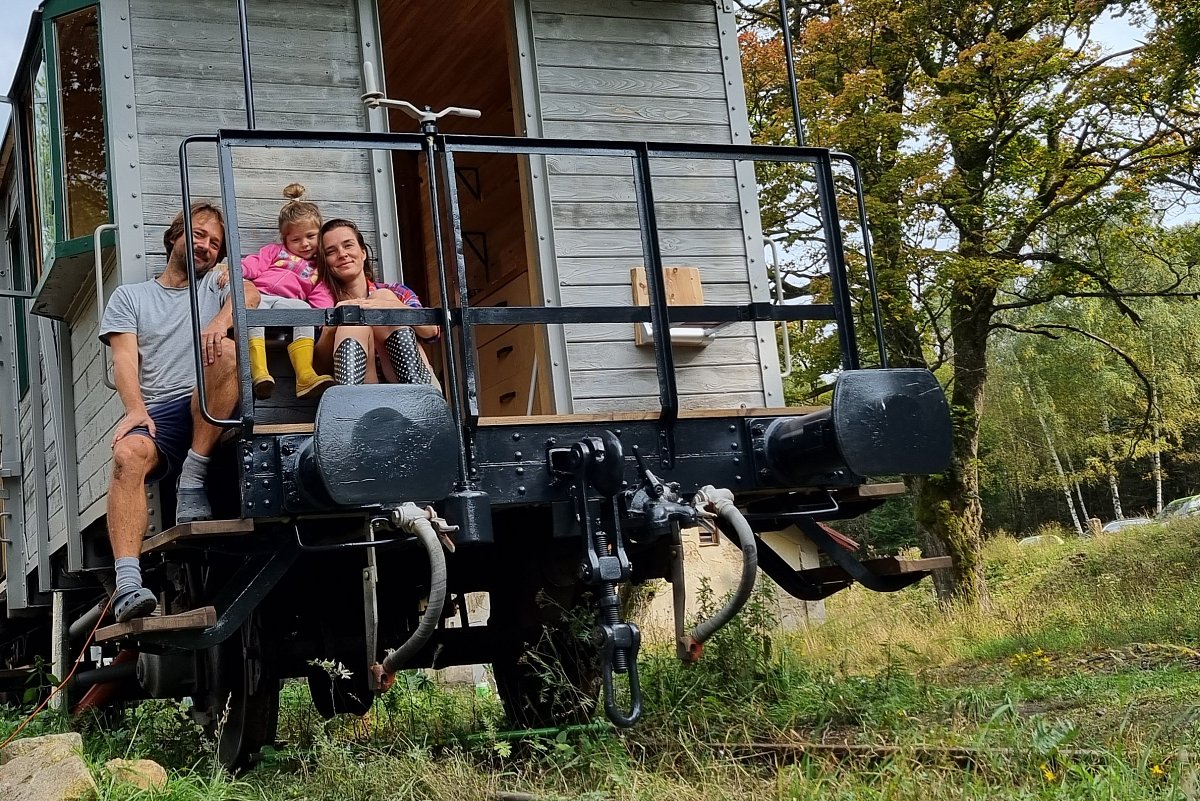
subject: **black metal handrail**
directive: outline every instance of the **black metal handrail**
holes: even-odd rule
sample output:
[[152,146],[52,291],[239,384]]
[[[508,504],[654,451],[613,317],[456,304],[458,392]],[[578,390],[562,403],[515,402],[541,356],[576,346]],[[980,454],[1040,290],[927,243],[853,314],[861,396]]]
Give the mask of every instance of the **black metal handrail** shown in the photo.
[[[671,342],[671,323],[717,323],[741,321],[824,320],[836,322],[843,370],[858,369],[859,355],[832,168],[834,161],[850,163],[857,189],[861,190],[861,174],[850,156],[821,148],[759,145],[697,145],[676,143],[353,132],[222,130],[215,136],[192,137],[181,146],[180,157],[185,204],[189,204],[186,145],[192,141],[216,142],[222,201],[230,222],[226,241],[231,254],[240,254],[232,153],[237,148],[365,149],[425,152],[438,272],[441,309],[363,309],[351,306],[324,310],[245,310],[239,258],[230,264],[236,327],[348,324],[377,325],[435,324],[441,326],[451,405],[458,430],[474,425],[479,415],[473,329],[477,325],[649,322],[652,330],[661,414],[665,424],[674,419],[679,409]],[[650,301],[649,307],[472,307],[469,301],[463,241],[453,160],[460,153],[509,154],[523,156],[581,156],[630,158]],[[762,301],[718,306],[668,306],[664,283],[653,191],[652,160],[670,158],[810,164],[814,169],[833,303],[779,306]],[[867,282],[873,298],[877,340],[883,354],[882,328],[861,191],[858,208],[867,259]],[[247,342],[238,336],[241,397],[252,397]],[[216,425],[253,425],[252,409],[243,409],[242,421],[208,419]],[[450,275],[457,277],[458,298],[450,298]],[[189,254],[189,277],[195,281],[194,266]],[[439,187],[445,192],[446,208],[442,211]],[[445,252],[446,236],[453,245],[452,253]]]

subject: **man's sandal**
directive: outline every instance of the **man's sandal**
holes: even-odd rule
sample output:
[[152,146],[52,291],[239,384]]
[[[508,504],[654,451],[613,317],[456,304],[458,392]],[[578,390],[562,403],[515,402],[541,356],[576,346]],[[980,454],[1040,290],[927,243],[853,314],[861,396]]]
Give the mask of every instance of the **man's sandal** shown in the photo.
[[212,514],[209,500],[206,490],[202,488],[187,488],[177,487],[176,506],[176,523],[181,524],[212,519]]
[[114,614],[117,621],[122,623],[134,619],[150,615],[157,608],[157,601],[153,593],[145,588],[137,588],[118,597],[114,603]]

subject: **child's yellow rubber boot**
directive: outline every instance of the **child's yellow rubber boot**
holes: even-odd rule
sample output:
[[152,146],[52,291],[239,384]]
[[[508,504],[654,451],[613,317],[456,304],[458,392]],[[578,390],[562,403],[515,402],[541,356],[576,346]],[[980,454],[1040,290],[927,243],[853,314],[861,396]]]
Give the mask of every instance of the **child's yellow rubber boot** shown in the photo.
[[316,374],[313,368],[313,362],[314,340],[310,338],[302,338],[294,341],[288,347],[288,354],[296,375],[296,398],[302,398],[310,396],[317,397],[336,382],[331,376]]
[[275,381],[268,371],[266,358],[265,339],[261,337],[251,337],[249,341],[249,353],[254,396],[261,400],[269,398],[272,394],[275,386]]

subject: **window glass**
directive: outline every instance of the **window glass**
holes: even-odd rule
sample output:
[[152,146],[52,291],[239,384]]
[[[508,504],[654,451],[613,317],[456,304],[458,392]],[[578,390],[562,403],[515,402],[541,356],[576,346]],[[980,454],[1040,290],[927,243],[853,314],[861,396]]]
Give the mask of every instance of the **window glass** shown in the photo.
[[43,58],[33,83],[32,102],[30,110],[32,139],[31,143],[34,199],[34,232],[37,238],[38,265],[36,274],[39,278],[52,249],[55,238],[54,224],[53,173],[46,64]]
[[101,74],[99,29],[97,6],[91,6],[54,20],[56,48],[62,155],[65,239],[91,236],[97,226],[108,222],[107,162]]

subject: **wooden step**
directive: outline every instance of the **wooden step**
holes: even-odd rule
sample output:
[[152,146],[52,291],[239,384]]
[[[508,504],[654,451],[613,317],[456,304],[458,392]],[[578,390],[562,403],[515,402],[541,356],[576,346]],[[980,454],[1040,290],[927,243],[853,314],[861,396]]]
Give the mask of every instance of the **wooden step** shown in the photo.
[[[949,568],[953,562],[950,556],[915,559],[902,559],[898,557],[886,557],[861,561],[870,572],[880,576],[891,576],[918,573],[926,573],[931,571]],[[849,581],[850,577],[841,567],[833,565],[797,571],[800,576],[815,584],[824,584]]]
[[254,532],[254,519],[235,519],[233,520],[218,520],[200,521],[178,525],[144,540],[141,553],[146,553],[180,545],[188,540],[224,536],[240,536]]
[[157,632],[170,632],[205,629],[215,625],[217,618],[215,607],[208,606],[174,615],[150,616],[136,619],[123,623],[118,623],[100,628],[96,634],[95,642],[104,642],[122,639],[146,633]]

